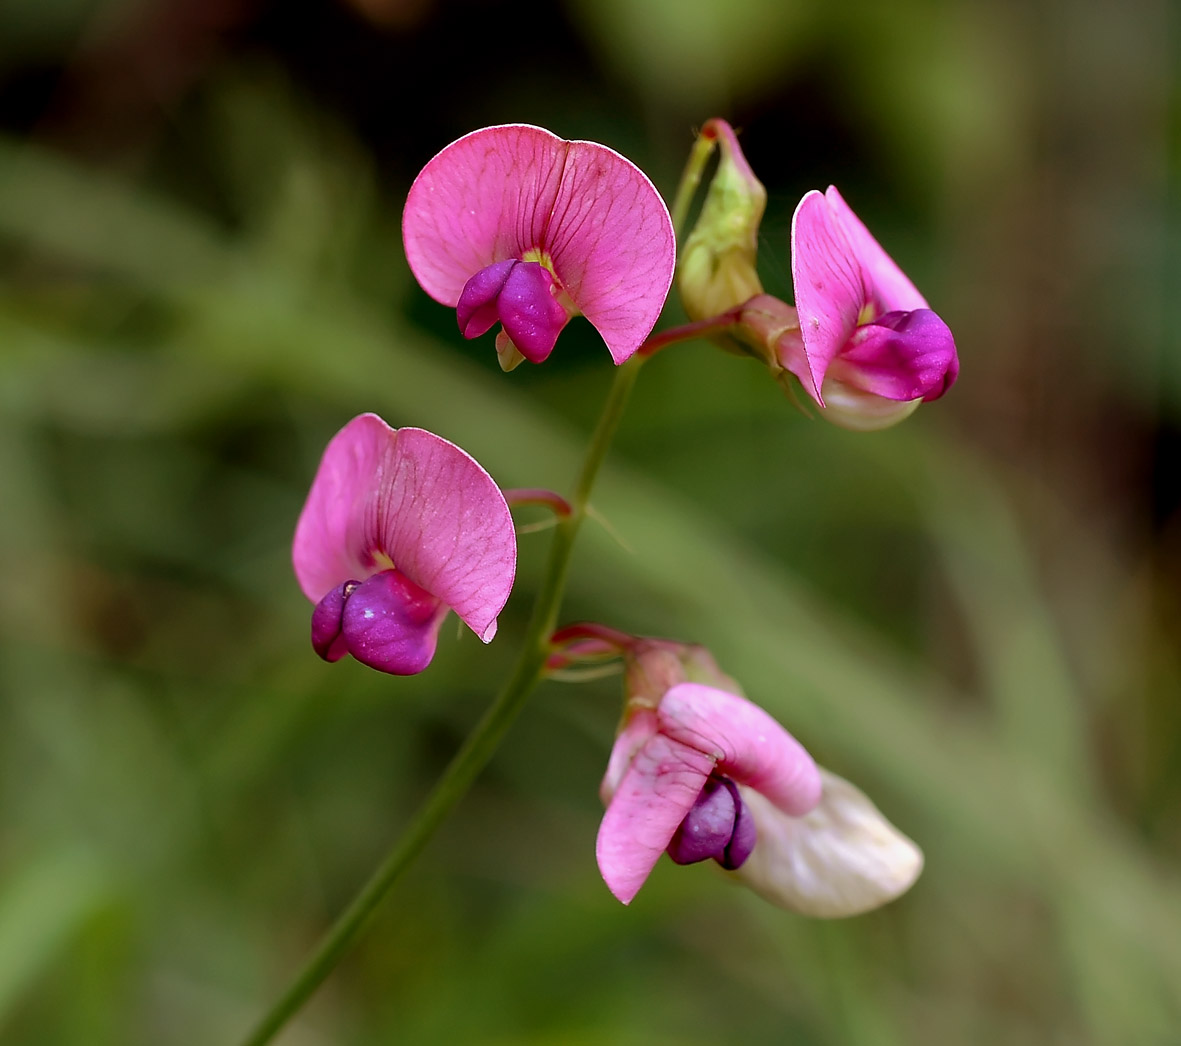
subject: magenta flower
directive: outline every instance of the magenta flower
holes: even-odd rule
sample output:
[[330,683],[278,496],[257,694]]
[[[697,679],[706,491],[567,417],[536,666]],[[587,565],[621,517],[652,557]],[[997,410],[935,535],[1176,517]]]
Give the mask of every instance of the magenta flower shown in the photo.
[[815,808],[821,797],[821,773],[807,752],[767,713],[735,694],[698,683],[679,683],[666,690],[656,705],[631,705],[628,719],[613,748],[601,790],[607,809],[599,830],[596,851],[600,871],[611,892],[623,903],[630,903],[664,851],[680,864],[712,858],[727,869],[738,869],[759,846],[757,826],[742,793],[749,788],[783,816],[801,817]]
[[954,339],[947,325],[927,307],[926,301],[843,200],[835,186],[823,194],[815,190],[806,194],[795,211],[792,227],[792,268],[800,338],[786,337],[779,341],[780,364],[793,373],[819,406],[839,409],[853,427],[876,427],[875,417],[907,412],[920,402],[937,399],[955,382],[959,367]]
[[507,600],[515,576],[516,544],[512,520],[502,492],[477,462],[457,446],[423,429],[393,429],[374,414],[363,414],[350,421],[328,444],[297,525],[293,545],[293,568],[303,592],[316,605],[312,618],[312,644],[322,658],[334,662],[348,653],[373,668],[399,675],[416,674],[431,662],[442,620],[451,609],[486,643],[495,635],[497,615]]
[[672,280],[675,263],[675,240],[667,207],[650,181],[634,164],[607,147],[588,141],[567,141],[533,125],[504,125],[476,130],[446,147],[427,164],[410,188],[403,218],[404,243],[409,266],[425,291],[438,302],[456,308],[460,331],[468,338],[478,337],[500,322],[496,348],[506,370],[524,358],[536,363],[548,358],[561,330],[572,316],[582,313],[600,332],[617,365],[627,360],[647,337],[660,314]]

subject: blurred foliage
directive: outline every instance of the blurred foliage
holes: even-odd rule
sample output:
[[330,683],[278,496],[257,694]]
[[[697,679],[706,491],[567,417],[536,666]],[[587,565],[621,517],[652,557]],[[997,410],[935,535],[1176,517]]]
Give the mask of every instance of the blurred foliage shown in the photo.
[[586,528],[564,616],[700,641],[828,765],[862,785],[927,852],[927,871],[911,895],[871,917],[822,925],[773,910],[703,870],[661,866],[629,910],[615,904],[594,869],[597,789],[619,708],[617,682],[544,686],[477,787],[396,892],[369,935],[281,1041],[292,1043],[851,1043],[1181,1043],[1181,669],[1180,348],[1170,316],[1181,268],[1177,12],[1160,2],[907,0],[889,6],[720,0],[542,4],[361,2],[71,3],[5,5],[0,17],[0,577],[0,1038],[18,1044],[231,1043],[274,996],[398,831],[505,674],[539,571],[546,535],[523,536],[520,581],[491,648],[447,628],[433,666],[406,681],[314,658],[287,554],[292,527],[324,442],[357,411],[430,428],[468,448],[503,485],[567,486],[610,376],[606,352],[585,323],[568,329],[552,362],[501,376],[488,339],[466,344],[408,276],[399,238],[400,200],[419,165],[452,137],[485,123],[526,119],[622,149],[671,191],[695,121],[731,118],[771,196],[762,264],[768,286],[787,292],[787,222],[801,191],[834,180],[954,327],[965,370],[957,388],[896,431],[861,437],[800,418],[759,370],[700,344],[671,349],[649,364],[594,502],[609,526]]

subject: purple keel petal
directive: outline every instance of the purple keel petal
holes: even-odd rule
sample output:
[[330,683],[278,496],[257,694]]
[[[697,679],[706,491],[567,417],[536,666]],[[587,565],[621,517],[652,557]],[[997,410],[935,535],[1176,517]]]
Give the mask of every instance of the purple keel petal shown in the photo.
[[342,633],[342,622],[344,609],[347,598],[360,583],[350,579],[332,590],[318,602],[312,614],[311,635],[313,648],[320,657],[329,662],[335,662],[348,653],[347,643]]
[[746,862],[755,849],[758,837],[756,824],[752,813],[740,791],[729,779],[724,779],[727,786],[733,792],[736,809],[736,817],[730,842],[718,863],[728,870],[736,870]]
[[930,309],[919,309],[909,312],[891,312],[858,329],[848,345],[830,367],[828,376],[849,386],[896,401],[937,398],[950,387],[958,373],[958,361],[954,339],[950,330],[940,317]]
[[479,129],[448,145],[425,166],[410,188],[403,216],[403,236],[408,263],[418,282],[430,296],[444,305],[456,306],[467,281],[484,267],[504,260],[520,260],[526,251],[541,247],[557,194],[569,143],[548,131],[528,125],[507,125]]
[[650,333],[660,315],[674,276],[676,248],[675,239],[667,207],[648,177],[627,159],[607,147],[591,142],[571,142],[544,247],[553,259],[554,271],[573,303],[599,331],[617,365],[630,357]]
[[722,858],[730,844],[739,816],[739,800],[737,789],[716,776],[711,776],[706,782],[700,794],[676,831],[667,848],[667,853],[675,863],[685,865],[699,862],[711,858]]
[[821,389],[827,368],[855,331],[862,310],[868,302],[868,289],[853,249],[840,221],[824,195],[814,189],[803,197],[793,216],[791,240],[793,282],[801,334],[808,361],[810,380],[802,383],[818,404],[823,405]]
[[381,671],[399,675],[417,674],[427,667],[434,655],[440,625],[448,610],[445,604],[413,583],[397,570],[386,570],[371,577],[353,590],[345,602],[341,622],[343,636],[353,657],[365,664]]
[[638,751],[619,783],[601,823],[596,845],[596,855],[600,871],[609,889],[624,904],[630,903],[669,844],[674,834],[699,795],[714,766],[713,760],[696,749],[657,733]]
[[719,770],[738,782],[758,790],[785,812],[797,816],[807,813],[820,800],[821,784],[819,772],[810,755],[774,718],[752,703],[734,694],[697,683],[683,683],[671,688],[662,698],[658,710],[660,730],[670,738],[695,748],[716,762]]
[[521,354],[532,363],[543,362],[551,353],[557,338],[569,318],[566,310],[554,297],[552,275],[538,262],[521,262],[514,265],[506,280],[497,300],[497,309],[506,334]]
[[840,224],[866,277],[866,283],[877,312],[906,311],[927,308],[927,302],[909,279],[889,256],[843,199],[835,186],[830,186],[825,195],[826,202]]
[[465,283],[457,304],[457,317],[459,328],[465,338],[473,339],[487,332],[498,320],[497,299],[511,271],[518,263],[511,259],[486,266],[481,269]]

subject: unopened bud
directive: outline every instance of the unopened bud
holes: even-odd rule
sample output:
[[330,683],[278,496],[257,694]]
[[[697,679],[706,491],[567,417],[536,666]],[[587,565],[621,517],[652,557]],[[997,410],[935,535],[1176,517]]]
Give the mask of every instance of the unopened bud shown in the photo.
[[707,122],[702,131],[703,137],[716,139],[720,147],[720,158],[696,224],[683,246],[677,272],[678,287],[686,313],[694,322],[718,315],[761,293],[763,289],[756,270],[758,231],[766,203],[766,192],[743,155],[733,129],[724,120],[715,119]]

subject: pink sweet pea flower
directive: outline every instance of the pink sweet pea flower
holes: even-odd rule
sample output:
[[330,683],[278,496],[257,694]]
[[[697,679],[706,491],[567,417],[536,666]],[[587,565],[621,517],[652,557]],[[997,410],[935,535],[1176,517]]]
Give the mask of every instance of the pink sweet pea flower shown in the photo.
[[457,446],[423,429],[393,429],[374,414],[363,414],[350,421],[328,444],[298,522],[293,543],[293,568],[303,592],[316,605],[312,619],[312,645],[324,660],[334,661],[349,653],[366,665],[402,676],[422,671],[432,659],[442,618],[452,609],[486,644],[495,636],[497,616],[507,599],[515,577],[516,543],[511,515],[500,489],[475,460]]
[[959,368],[954,339],[947,325],[927,307],[927,302],[843,200],[835,186],[823,194],[815,190],[806,194],[795,211],[792,226],[792,268],[800,336],[779,339],[780,364],[793,373],[820,407],[836,408],[851,427],[876,427],[922,402],[937,399],[955,382]]
[[496,348],[506,370],[524,358],[536,363],[547,359],[563,326],[581,312],[599,330],[616,364],[626,361],[647,337],[659,316],[670,287],[675,264],[675,240],[667,207],[648,178],[631,162],[605,146],[585,141],[566,141],[541,128],[527,125],[505,125],[476,130],[446,147],[427,164],[410,188],[403,218],[404,245],[410,268],[425,291],[440,303],[455,307],[463,336],[474,339],[501,322]]
[[914,884],[924,864],[921,850],[890,823],[860,790],[816,764],[804,749],[769,714],[731,691],[693,682],[672,682],[688,672],[726,680],[701,648],[683,647],[679,655],[642,640],[628,664],[630,695],[625,723],[613,748],[600,793],[607,808],[597,839],[598,868],[611,892],[626,905],[632,900],[663,853],[680,865],[711,859],[773,904],[807,915],[826,918],[850,916],[874,909],[898,897]]
[[596,849],[599,868],[608,888],[622,903],[630,903],[664,851],[680,864],[711,858],[728,869],[739,868],[759,845],[757,828],[742,792],[751,789],[782,816],[801,817],[816,807],[821,797],[821,774],[809,754],[770,715],[740,696],[703,684],[684,682],[670,687],[653,707],[646,703],[630,707],[629,719],[614,745],[601,791],[607,810],[600,827]]

